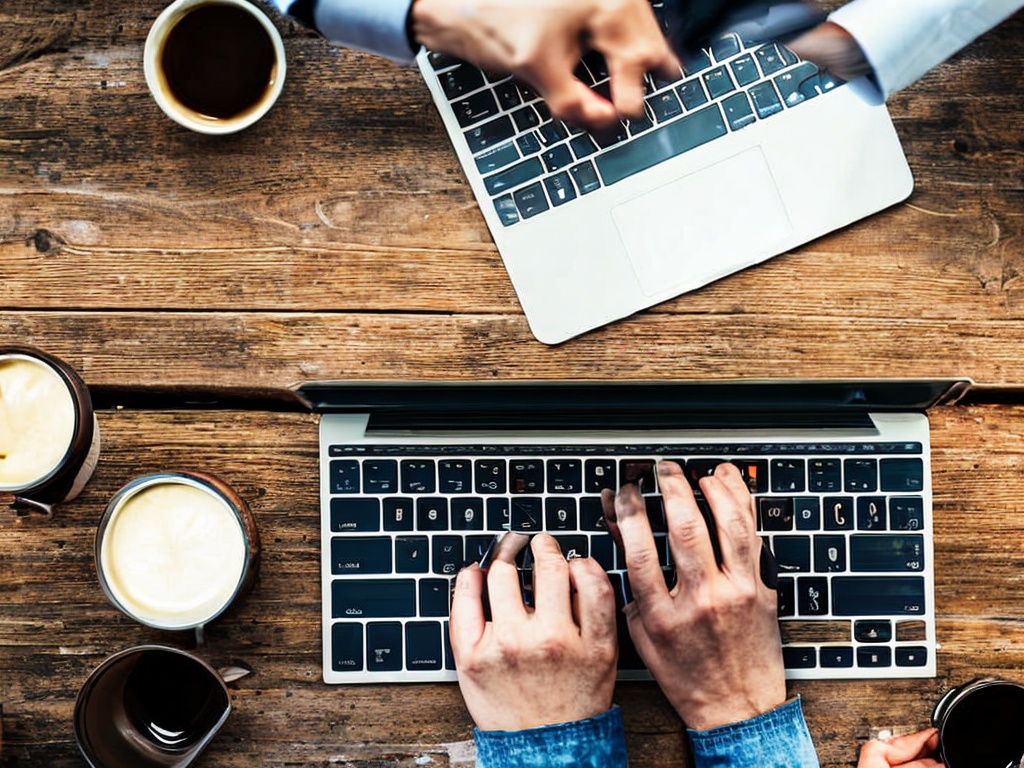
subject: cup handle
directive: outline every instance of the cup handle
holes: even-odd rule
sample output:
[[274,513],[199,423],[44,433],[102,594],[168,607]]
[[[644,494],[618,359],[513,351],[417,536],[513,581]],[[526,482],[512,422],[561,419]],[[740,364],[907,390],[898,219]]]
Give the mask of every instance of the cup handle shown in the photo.
[[194,628],[197,647],[203,645],[205,640],[205,633],[203,624],[199,624]]
[[34,512],[41,513],[48,517],[52,516],[53,510],[53,506],[45,503],[19,496],[15,496],[13,507],[17,510],[19,515],[25,515]]
[[962,685],[950,689],[944,694],[936,704],[931,715],[931,723],[933,727],[940,728],[946,712],[953,699],[961,692],[964,686]]

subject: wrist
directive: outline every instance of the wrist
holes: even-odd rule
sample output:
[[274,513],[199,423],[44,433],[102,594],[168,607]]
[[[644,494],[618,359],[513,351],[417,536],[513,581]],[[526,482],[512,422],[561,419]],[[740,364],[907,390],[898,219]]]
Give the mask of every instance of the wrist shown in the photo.
[[725,699],[714,701],[709,700],[680,702],[675,708],[680,717],[688,728],[697,731],[707,731],[748,721],[775,710],[787,702],[784,682],[781,686],[747,695],[732,695]]

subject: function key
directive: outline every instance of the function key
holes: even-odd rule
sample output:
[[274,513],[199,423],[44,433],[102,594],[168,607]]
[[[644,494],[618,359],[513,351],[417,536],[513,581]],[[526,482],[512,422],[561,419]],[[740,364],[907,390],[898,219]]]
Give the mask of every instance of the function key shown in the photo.
[[436,470],[434,460],[402,460],[401,465],[401,485],[403,493],[414,493],[418,494],[429,493],[434,493],[436,489]]
[[917,458],[902,458],[898,459],[881,459],[880,464],[880,476],[881,490],[885,491],[908,492],[919,492],[923,490],[924,476],[923,460]]
[[806,462],[802,459],[784,459],[772,459],[771,464],[771,490],[776,493],[783,492],[801,492],[805,491]]
[[363,492],[368,493],[376,493],[383,494],[396,492],[398,485],[398,466],[396,460],[365,460],[362,467],[363,479]]

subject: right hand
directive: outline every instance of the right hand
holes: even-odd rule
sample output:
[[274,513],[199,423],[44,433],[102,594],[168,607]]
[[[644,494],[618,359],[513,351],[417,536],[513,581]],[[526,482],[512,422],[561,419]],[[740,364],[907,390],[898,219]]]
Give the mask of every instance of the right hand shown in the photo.
[[832,22],[826,21],[787,44],[788,48],[802,58],[813,62],[822,68],[847,81],[869,74],[871,67],[855,38],[842,27]]
[[[666,585],[642,496],[634,485],[624,486],[617,495],[607,490],[601,495],[609,528],[624,549],[634,600],[625,607],[630,635],[642,659],[683,721],[692,729],[705,730],[755,717],[786,702],[786,690],[775,591],[765,586],[760,575],[761,541],[757,535],[753,500],[737,468],[728,462],[719,465],[712,476],[700,479],[700,487],[713,513],[714,531],[709,531],[680,465],[662,460],[656,467],[668,525],[668,543],[675,563],[677,582],[670,591]],[[722,563],[717,562],[711,536],[716,535]]]
[[938,732],[934,727],[919,732],[898,737],[887,741],[873,740],[865,743],[861,749],[858,768],[942,768],[943,763],[935,758],[939,745]]
[[[680,77],[680,65],[663,34],[647,0],[414,0],[410,13],[414,39],[431,50],[448,53],[471,62],[485,70],[512,73],[531,86],[543,97],[554,116],[582,128],[598,129],[610,125],[620,117],[640,117],[644,110],[643,74],[652,70],[668,78]],[[611,103],[575,77],[573,73],[585,50],[595,50],[605,55],[610,76]]]

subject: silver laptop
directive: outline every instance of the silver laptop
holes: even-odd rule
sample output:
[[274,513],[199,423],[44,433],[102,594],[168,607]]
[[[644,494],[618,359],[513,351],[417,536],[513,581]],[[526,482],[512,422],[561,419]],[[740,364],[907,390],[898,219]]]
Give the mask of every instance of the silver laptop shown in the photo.
[[[665,82],[648,75],[645,119],[627,122],[601,136],[588,136],[554,119],[535,93],[510,78],[491,76],[451,57],[421,51],[419,65],[506,267],[534,335],[544,343],[558,343],[771,258],[905,199],[913,189],[913,179],[886,109],[863,83],[841,83],[777,44],[745,45],[736,34],[719,39],[677,82]],[[576,70],[579,77],[607,95],[607,74],[602,57],[589,54]]]
[[[323,623],[323,677],[327,683],[420,682],[458,679],[447,632],[451,581],[462,566],[481,559],[497,536],[506,531],[552,534],[568,556],[591,556],[607,570],[621,606],[632,599],[624,559],[604,525],[599,491],[635,482],[642,490],[667,582],[675,576],[654,462],[666,458],[681,463],[707,515],[697,480],[725,461],[738,466],[755,499],[759,531],[775,559],[786,674],[792,679],[929,677],[936,668],[932,494],[927,407],[956,401],[970,384],[965,381],[765,382],[626,384],[563,383],[513,384],[382,384],[323,382],[304,384],[298,394],[320,414],[321,572]],[[619,679],[649,679],[623,624],[620,628]],[[519,561],[524,600],[532,595],[530,562]]]

